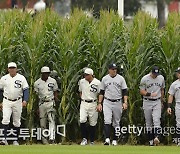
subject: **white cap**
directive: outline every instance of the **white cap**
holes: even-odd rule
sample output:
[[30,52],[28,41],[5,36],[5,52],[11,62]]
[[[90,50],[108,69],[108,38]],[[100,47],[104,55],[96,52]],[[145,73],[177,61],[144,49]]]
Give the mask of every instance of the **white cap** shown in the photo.
[[49,67],[45,66],[41,68],[41,73],[50,73],[50,71]]
[[90,68],[86,68],[84,72],[86,74],[93,75],[94,73],[92,69]]
[[11,62],[9,63],[8,64],[8,68],[12,67],[17,68],[17,66],[15,62]]

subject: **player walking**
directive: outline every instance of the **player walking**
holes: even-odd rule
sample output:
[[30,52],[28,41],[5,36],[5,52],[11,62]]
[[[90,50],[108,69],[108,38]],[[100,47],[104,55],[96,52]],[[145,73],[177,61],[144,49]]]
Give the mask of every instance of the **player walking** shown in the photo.
[[[117,141],[116,130],[119,126],[120,128],[120,122],[122,113],[122,109],[126,110],[127,108],[127,98],[128,100],[127,91],[127,87],[125,79],[121,76],[122,75],[117,74],[117,68],[116,64],[110,64],[109,67],[109,74],[104,77],[103,78],[101,84],[101,89],[99,97],[99,103],[102,103],[103,100],[103,110],[104,117],[105,137],[105,141],[104,145],[110,145],[110,137],[111,123],[114,129],[114,134],[113,138],[112,145],[117,145]],[[104,102],[103,99],[103,97],[104,98]]]
[[[34,89],[37,94],[38,94],[39,98],[39,107],[40,121],[40,125],[42,129],[42,130],[46,129],[47,119],[49,123],[49,127],[50,135],[49,140],[50,144],[54,144],[55,142],[55,108],[54,110],[55,102],[59,99],[57,98],[58,94],[58,86],[56,80],[50,77],[50,68],[45,66],[41,68],[41,74],[42,72],[41,78],[38,79],[34,84]],[[43,144],[48,144],[48,142],[46,138],[42,136],[42,140]]]
[[80,112],[80,122],[81,132],[83,140],[82,139],[81,145],[87,145],[87,138],[88,140],[86,121],[87,123],[87,118],[89,118],[89,122],[90,126],[89,130],[90,136],[90,144],[93,145],[94,143],[96,126],[98,117],[98,113],[97,110],[102,109],[102,108],[101,104],[97,106],[97,99],[100,89],[100,81],[93,76],[93,70],[89,68],[86,68],[84,72],[84,78],[79,81],[79,90],[81,99]]
[[164,78],[160,73],[159,68],[156,66],[155,65],[152,69],[151,73],[150,73],[146,75],[141,79],[140,86],[140,93],[143,97],[143,107],[145,116],[147,135],[148,133],[149,145],[151,146],[156,145],[160,143],[159,139],[161,126],[160,127],[161,110],[162,106],[161,102],[163,102],[164,94],[165,83]]
[[172,83],[169,89],[168,93],[169,93],[168,103],[168,107],[167,111],[169,115],[170,114],[171,116],[172,110],[172,104],[174,97],[175,99],[176,104],[175,107],[176,122],[176,126],[177,142],[178,146],[180,146],[180,67],[175,71],[176,73],[176,75],[178,79]]
[[14,128],[16,131],[16,139],[17,140],[13,141],[13,145],[19,145],[18,140],[19,132],[21,123],[21,119],[22,107],[24,107],[28,104],[27,103],[29,96],[29,87],[27,82],[24,76],[17,73],[17,67],[16,63],[12,62],[11,61],[8,65],[8,72],[10,73],[2,77],[0,83],[0,88],[2,92],[3,90],[3,118],[2,122],[4,130],[4,138],[0,143],[2,145],[8,145],[7,138],[7,132],[10,121],[11,115],[12,115],[13,120],[13,124]]

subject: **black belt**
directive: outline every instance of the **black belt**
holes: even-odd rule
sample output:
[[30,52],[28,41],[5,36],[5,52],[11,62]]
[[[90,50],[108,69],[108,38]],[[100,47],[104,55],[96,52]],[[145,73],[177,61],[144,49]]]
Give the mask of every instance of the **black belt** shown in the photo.
[[156,101],[160,99],[160,98],[155,99],[143,98],[146,100],[152,101]]
[[12,101],[16,101],[20,99],[22,98],[20,97],[16,99],[10,99],[6,97],[3,97],[7,100]]
[[52,100],[42,100],[42,102],[50,102],[54,100],[55,99],[50,99]]
[[105,99],[110,101],[113,102],[118,102],[122,99],[110,99],[105,97]]
[[95,100],[86,100],[82,99],[82,101],[89,103],[92,103],[97,101]]

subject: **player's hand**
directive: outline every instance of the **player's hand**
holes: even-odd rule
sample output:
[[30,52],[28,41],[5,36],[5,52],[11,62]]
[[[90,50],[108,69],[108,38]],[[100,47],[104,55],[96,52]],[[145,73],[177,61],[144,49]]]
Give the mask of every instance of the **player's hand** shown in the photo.
[[151,93],[151,95],[152,97],[156,97],[157,95],[157,93]]
[[3,108],[3,104],[1,103],[0,103],[0,110],[1,112]]
[[123,103],[123,110],[127,110],[128,106],[127,103]]
[[167,112],[170,116],[172,113],[172,109],[171,108],[167,108]]
[[26,107],[27,106],[27,102],[25,101],[22,102],[22,107]]
[[96,108],[96,109],[98,112],[102,112],[102,105],[100,104],[98,104]]

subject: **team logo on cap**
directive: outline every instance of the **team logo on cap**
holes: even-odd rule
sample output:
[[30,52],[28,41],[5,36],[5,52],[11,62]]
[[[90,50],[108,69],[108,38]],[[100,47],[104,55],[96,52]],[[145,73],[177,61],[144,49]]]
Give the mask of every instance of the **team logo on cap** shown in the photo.
[[157,73],[160,71],[156,70],[154,71]]

